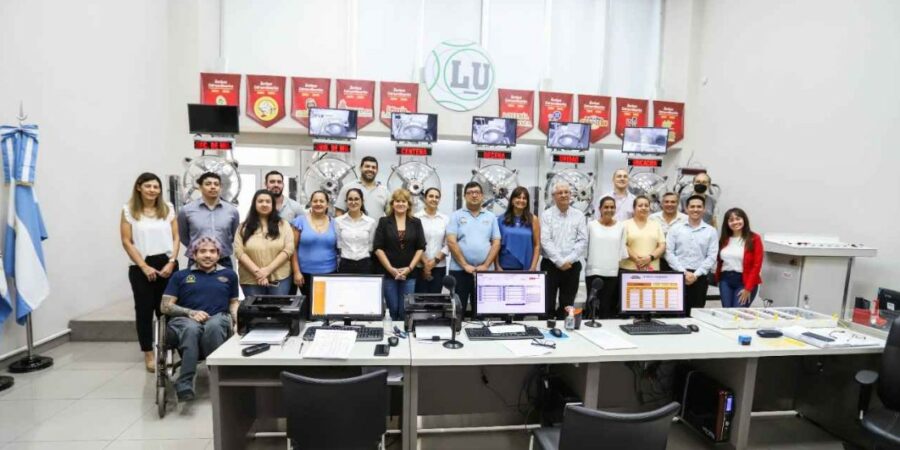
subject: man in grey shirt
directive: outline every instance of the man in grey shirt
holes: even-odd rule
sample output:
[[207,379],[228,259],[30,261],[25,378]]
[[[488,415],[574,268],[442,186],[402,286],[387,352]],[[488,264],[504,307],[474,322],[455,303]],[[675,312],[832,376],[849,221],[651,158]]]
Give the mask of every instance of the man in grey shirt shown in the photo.
[[345,184],[335,200],[335,216],[343,215],[347,211],[346,202],[346,193],[351,188],[359,188],[363,193],[363,201],[367,215],[378,221],[381,217],[385,216],[385,207],[391,194],[385,186],[375,180],[378,172],[378,161],[373,157],[367,156],[361,159],[360,168],[361,179]]
[[200,188],[201,198],[188,203],[181,208],[177,217],[179,232],[179,238],[186,249],[186,255],[189,259],[189,266],[193,265],[193,261],[187,251],[188,245],[202,236],[212,236],[218,239],[222,246],[218,263],[224,267],[233,268],[231,258],[235,233],[240,223],[239,214],[236,206],[220,199],[221,178],[217,173],[207,172],[200,176],[197,182]]
[[300,203],[283,194],[285,186],[283,174],[276,170],[268,172],[265,176],[265,188],[272,193],[275,200],[275,208],[279,213],[280,217],[290,223],[297,217],[304,215],[306,213]]

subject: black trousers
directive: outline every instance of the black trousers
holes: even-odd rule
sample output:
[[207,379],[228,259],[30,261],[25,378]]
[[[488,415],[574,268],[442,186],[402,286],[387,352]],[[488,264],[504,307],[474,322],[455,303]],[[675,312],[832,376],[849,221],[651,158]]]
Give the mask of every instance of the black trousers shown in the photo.
[[[162,296],[168,283],[169,279],[158,276],[153,282],[149,281],[141,269],[136,264],[129,267],[128,275],[132,290],[134,299],[136,329],[141,350],[146,352],[153,350],[153,314],[159,317],[161,313],[160,309]],[[168,263],[169,257],[164,254],[147,256],[144,261],[153,269],[160,270]],[[178,270],[178,264],[176,260],[173,272]]]
[[349,274],[373,274],[372,261],[372,257],[367,257],[359,260],[352,260],[344,258],[340,258],[338,273]]
[[[468,318],[472,318],[475,307],[475,284],[474,275],[468,273],[463,270],[451,270],[450,274],[456,281],[456,285],[455,289],[461,303],[461,307],[464,312],[464,316]],[[467,309],[470,301],[472,305],[472,310]]]
[[701,308],[705,307],[707,293],[709,284],[707,275],[698,276],[695,282],[690,285],[685,285],[685,311],[687,316],[690,316],[691,308]]
[[586,318],[591,318],[594,311],[590,309],[590,298],[587,297],[590,293],[593,281],[600,278],[603,282],[603,287],[598,294],[599,302],[597,312],[597,319],[608,319],[617,317],[620,309],[618,277],[594,276],[587,276],[585,279],[586,289]]
[[[565,318],[564,307],[574,305],[575,297],[577,293],[580,279],[581,267],[581,262],[575,262],[569,270],[565,271],[560,270],[553,262],[547,259],[542,259],[540,269],[546,273],[545,310],[550,318],[555,314],[557,319],[561,319]],[[558,297],[558,308],[557,305],[557,293]]]

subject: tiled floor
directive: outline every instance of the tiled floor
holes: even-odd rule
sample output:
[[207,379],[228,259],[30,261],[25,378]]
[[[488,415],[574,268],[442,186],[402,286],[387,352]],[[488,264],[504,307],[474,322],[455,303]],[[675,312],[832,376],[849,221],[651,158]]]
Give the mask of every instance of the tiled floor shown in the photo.
[[[71,342],[46,352],[56,362],[52,368],[38,373],[15,375],[16,385],[0,394],[0,450],[96,450],[167,449],[188,450],[212,448],[212,418],[205,371],[200,369],[197,387],[198,399],[186,407],[179,405],[163,419],[158,418],[154,401],[153,375],[143,369],[142,356],[133,342]],[[842,444],[811,424],[794,418],[755,418],[750,447],[755,450],[843,450]],[[715,447],[707,445],[684,425],[674,424],[669,444],[669,450],[690,450]],[[258,442],[263,448],[285,448],[282,440]]]

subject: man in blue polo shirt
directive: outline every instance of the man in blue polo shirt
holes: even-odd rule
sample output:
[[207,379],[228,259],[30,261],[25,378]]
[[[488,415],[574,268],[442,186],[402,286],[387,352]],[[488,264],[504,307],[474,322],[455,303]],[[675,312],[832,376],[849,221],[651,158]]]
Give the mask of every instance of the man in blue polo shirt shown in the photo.
[[[474,272],[489,270],[500,249],[501,237],[496,217],[493,213],[482,209],[483,193],[481,184],[471,181],[465,185],[464,192],[466,205],[452,214],[447,229],[447,244],[452,256],[448,273],[456,279],[456,291],[460,298],[462,310],[466,311],[470,298],[474,296]],[[472,317],[467,311],[465,316]]]
[[197,364],[201,356],[209,355],[225,341],[236,329],[237,310],[239,305],[238,278],[234,271],[218,264],[221,245],[216,237],[204,236],[191,243],[190,254],[196,263],[194,268],[179,271],[172,275],[163,296],[161,308],[162,312],[171,318],[168,323],[166,337],[167,344],[178,348],[181,354],[181,368],[175,387],[179,401],[188,401],[194,399],[194,378]]

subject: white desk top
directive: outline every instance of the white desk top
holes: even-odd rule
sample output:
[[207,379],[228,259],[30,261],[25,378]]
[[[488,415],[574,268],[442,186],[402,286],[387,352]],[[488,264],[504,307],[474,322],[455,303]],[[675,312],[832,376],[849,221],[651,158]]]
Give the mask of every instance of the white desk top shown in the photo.
[[708,324],[708,329],[736,342],[739,335],[751,336],[752,340],[750,346],[743,346],[744,352],[749,353],[754,357],[783,356],[826,355],[869,354],[883,352],[884,341],[878,338],[881,342],[881,346],[826,348],[819,348],[784,336],[777,338],[762,338],[756,334],[757,329],[720,329]]
[[[350,358],[345,360],[331,359],[318,359],[302,358],[300,355],[303,331],[297,336],[291,336],[283,346],[273,345],[268,351],[248,357],[242,356],[241,351],[244,347],[239,344],[240,336],[234,335],[210,355],[206,359],[207,365],[214,366],[406,366],[410,365],[410,352],[408,339],[399,339],[398,346],[390,348],[389,357],[374,356],[375,344],[387,344],[387,337],[393,334],[386,334],[384,339],[380,342],[356,342],[351,353]],[[362,323],[374,327],[382,327],[382,322]],[[321,325],[320,321],[306,324],[310,326]],[[309,348],[309,341],[304,346],[304,351]]]

